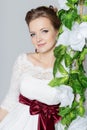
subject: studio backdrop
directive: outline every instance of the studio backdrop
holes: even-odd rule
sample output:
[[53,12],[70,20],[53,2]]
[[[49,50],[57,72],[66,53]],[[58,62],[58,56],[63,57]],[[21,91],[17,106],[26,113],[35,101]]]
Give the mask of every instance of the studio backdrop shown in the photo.
[[[58,0],[0,0],[0,103],[4,98],[10,86],[10,82],[12,71],[13,65],[18,55],[19,55],[22,53],[24,53],[34,51],[34,48],[32,44],[31,45],[31,40],[29,34],[28,28],[26,24],[25,19],[26,12],[32,8],[42,5],[48,6],[50,5],[57,6],[58,4]],[[86,66],[86,62],[85,65],[85,69],[87,70]],[[84,11],[87,12],[87,10]]]
[[0,102],[2,101],[6,94],[8,90],[10,85],[10,81],[12,72],[12,68],[15,61],[18,55],[20,55],[22,53],[33,51],[34,48],[31,42],[27,25],[26,26],[25,18],[26,12],[32,8],[42,5],[43,5],[47,6],[52,5],[56,6],[58,3],[57,4],[57,0],[0,0]]

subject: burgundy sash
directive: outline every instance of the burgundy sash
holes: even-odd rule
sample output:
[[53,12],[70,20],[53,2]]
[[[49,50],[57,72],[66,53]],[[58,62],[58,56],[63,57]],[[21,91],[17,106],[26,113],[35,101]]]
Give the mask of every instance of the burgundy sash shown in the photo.
[[55,123],[57,123],[61,118],[58,114],[59,109],[58,111],[59,104],[55,105],[48,105],[40,102],[36,100],[31,100],[27,98],[20,94],[19,98],[19,102],[30,106],[30,114],[32,115],[39,114],[38,121],[38,130],[55,130]]

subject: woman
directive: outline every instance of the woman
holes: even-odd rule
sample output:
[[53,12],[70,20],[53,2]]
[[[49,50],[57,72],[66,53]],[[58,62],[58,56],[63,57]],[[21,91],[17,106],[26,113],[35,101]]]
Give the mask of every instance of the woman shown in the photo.
[[[57,97],[61,97],[61,93],[63,94],[64,93],[63,89],[62,91],[56,89],[55,87],[53,88],[48,85],[49,81],[53,78],[52,69],[54,64],[55,58],[53,52],[54,49],[56,44],[56,38],[58,34],[58,30],[60,26],[60,22],[57,16],[56,15],[56,11],[52,6],[48,7],[47,7],[42,6],[35,9],[30,10],[26,15],[25,19],[27,23],[29,30],[32,42],[32,43],[35,47],[35,53],[33,53],[21,54],[17,59],[14,66],[10,89],[5,99],[1,105],[0,114],[0,119],[1,121],[0,126],[0,130],[64,130],[64,126],[62,126],[60,122],[61,118],[57,113],[58,113],[58,109],[59,105],[62,101]],[[68,97],[67,96],[66,94],[64,98]],[[71,90],[71,92],[73,98],[73,94]],[[72,88],[67,88],[70,89]]]

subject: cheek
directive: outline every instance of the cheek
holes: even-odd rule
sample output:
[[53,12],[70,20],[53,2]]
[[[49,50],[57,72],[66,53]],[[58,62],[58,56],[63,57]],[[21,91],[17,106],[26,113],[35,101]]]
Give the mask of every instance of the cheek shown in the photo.
[[56,40],[56,35],[51,35],[50,40],[51,41],[55,42]]
[[31,41],[34,46],[36,43],[35,38],[31,38]]
[[50,34],[49,37],[50,40],[55,41],[56,39],[57,34],[58,33],[54,32]]

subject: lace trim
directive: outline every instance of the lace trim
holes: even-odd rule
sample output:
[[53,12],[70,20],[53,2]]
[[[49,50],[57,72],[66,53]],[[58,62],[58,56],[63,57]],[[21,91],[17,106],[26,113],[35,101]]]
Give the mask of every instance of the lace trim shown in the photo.
[[46,72],[42,73],[39,73],[32,75],[35,79],[36,78],[44,80],[49,80],[53,78],[52,73],[50,72]]
[[27,59],[27,55],[28,54],[24,53],[22,59],[23,57],[22,61],[22,63],[24,58],[24,64],[22,64],[21,68],[22,72],[29,72],[31,76],[33,76],[35,78],[45,80],[49,80],[53,78],[52,69],[52,68],[45,69],[42,67],[33,65],[33,63]]

